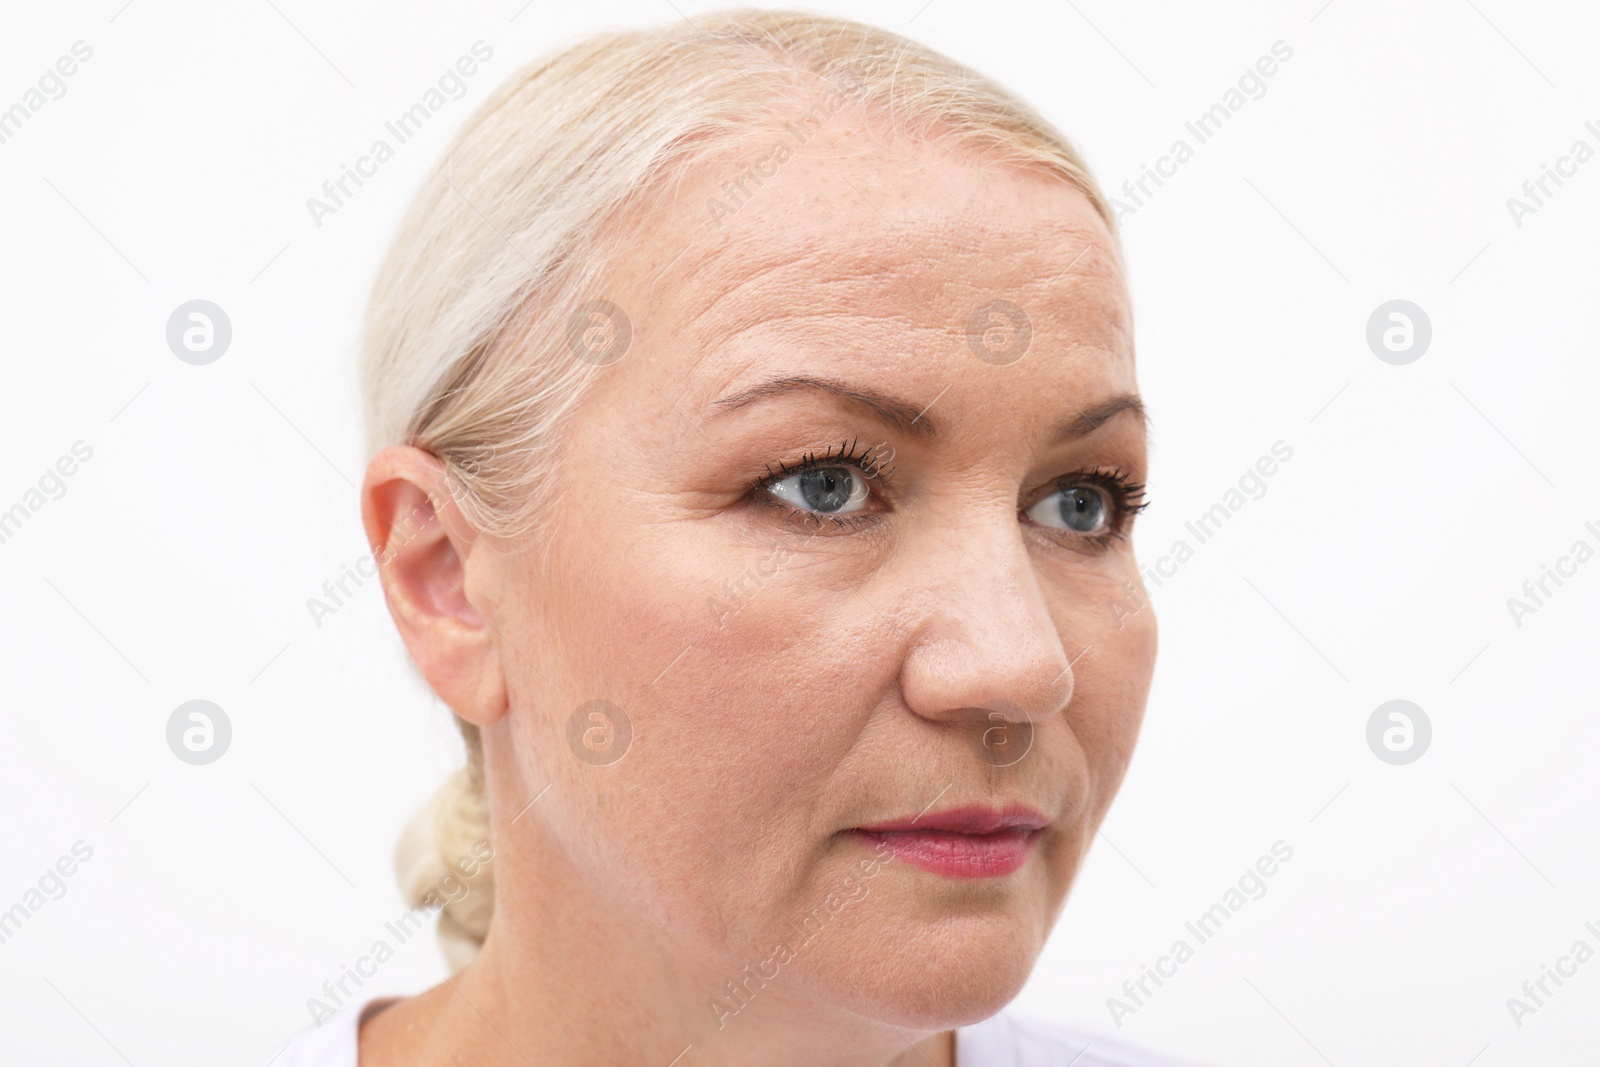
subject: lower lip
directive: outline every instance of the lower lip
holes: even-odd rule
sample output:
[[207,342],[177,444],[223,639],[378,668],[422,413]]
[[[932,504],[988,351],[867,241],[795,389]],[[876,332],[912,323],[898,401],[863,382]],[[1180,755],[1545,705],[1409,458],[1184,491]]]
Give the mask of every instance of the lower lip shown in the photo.
[[928,871],[952,878],[968,879],[1001,877],[1014,872],[1024,865],[1036,846],[1041,830],[1026,828],[1015,828],[984,834],[974,834],[943,831],[878,831],[858,830],[852,831],[870,845],[887,847],[895,858],[903,860]]

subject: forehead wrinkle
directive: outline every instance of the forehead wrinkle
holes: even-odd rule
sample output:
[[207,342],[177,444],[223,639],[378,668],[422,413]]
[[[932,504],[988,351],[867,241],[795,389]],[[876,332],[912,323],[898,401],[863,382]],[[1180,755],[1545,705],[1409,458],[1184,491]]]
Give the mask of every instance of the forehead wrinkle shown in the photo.
[[[903,280],[908,272],[867,272],[835,269],[839,261],[823,247],[801,256],[771,256],[756,269],[736,274],[730,284],[713,288],[685,325],[696,334],[697,364],[703,367],[714,361],[725,365],[710,376],[717,380],[703,399],[708,401],[749,368],[749,358],[730,358],[728,348],[744,335],[766,333],[794,340],[795,355],[849,354],[849,364],[910,357],[964,343],[950,338],[952,323],[959,330],[965,322],[952,320],[940,295],[958,283],[946,282],[925,293],[906,293],[906,299],[896,300],[895,274]],[[1114,277],[1079,277],[1070,294],[1061,292],[1061,283],[1040,290],[1050,279],[1037,277],[1024,287],[1037,290],[1035,299],[1024,301],[1038,326],[1048,323],[1064,327],[1048,349],[1060,357],[1089,348],[1115,360],[1132,356],[1125,301]],[[830,292],[887,296],[866,306],[855,300],[813,299]],[[798,270],[806,299],[796,299],[786,276]],[[1096,313],[1084,315],[1085,303],[1094,305]],[[961,299],[971,302],[975,295],[967,291]]]
[[[888,205],[894,221],[853,195],[837,207],[841,225],[830,232],[797,232],[780,227],[751,229],[748,218],[738,219],[722,241],[706,242],[700,229],[690,239],[704,247],[703,255],[683,257],[695,261],[692,270],[680,259],[681,276],[733,281],[719,293],[713,290],[689,321],[692,325],[735,293],[771,285],[774,275],[797,271],[812,290],[832,281],[910,301],[923,302],[960,291],[959,300],[968,301],[973,293],[997,287],[997,279],[1017,288],[1049,283],[1077,286],[1093,278],[1114,289],[1120,285],[1120,269],[1103,228],[1074,219],[1069,211],[1032,212],[1039,222],[1008,226],[971,212],[950,213],[933,202],[913,197]],[[924,159],[926,165],[963,165],[960,161],[934,156]],[[847,229],[850,212],[860,216],[866,225]],[[1083,195],[1063,185],[1060,189],[1079,198]]]
[[[851,228],[846,215],[833,230],[813,231],[749,225],[750,218],[741,219],[718,240],[701,229],[687,235],[691,247],[673,264],[655,268],[665,277],[641,278],[679,307],[681,328],[704,360],[744,333],[788,320],[779,330],[803,335],[807,322],[823,325],[822,335],[850,327],[858,341],[863,333],[893,326],[900,332],[894,353],[908,354],[907,336],[935,333],[935,347],[945,348],[943,335],[966,328],[963,309],[1009,288],[1040,325],[1063,325],[1063,352],[1087,346],[1131,357],[1129,314],[1118,261],[1102,229],[1053,212],[1042,217],[1040,225],[1002,225],[980,215],[943,216],[936,206],[914,200],[893,205],[900,211],[892,224],[852,199],[851,209],[864,215],[867,226]],[[674,285],[674,275],[690,284]]]
[[[699,331],[711,345],[720,345],[740,333],[778,319],[854,319],[871,323],[896,322],[912,328],[927,328],[894,311],[869,312],[859,309],[862,296],[893,295],[912,274],[905,269],[909,256],[885,256],[882,251],[851,240],[840,242],[830,238],[779,246],[749,240],[725,244],[700,261],[694,276],[717,281],[700,286],[684,297],[695,309],[684,321],[685,328]],[[767,254],[741,259],[751,248]]]

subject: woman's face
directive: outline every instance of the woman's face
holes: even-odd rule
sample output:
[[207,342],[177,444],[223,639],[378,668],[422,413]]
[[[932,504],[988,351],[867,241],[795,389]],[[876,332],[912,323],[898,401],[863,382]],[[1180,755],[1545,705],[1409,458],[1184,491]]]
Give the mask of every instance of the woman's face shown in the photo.
[[[683,183],[630,222],[635,237],[596,297],[617,304],[632,326],[626,353],[600,370],[562,443],[562,506],[540,518],[551,540],[547,568],[536,553],[472,552],[468,592],[498,632],[509,713],[485,734],[496,775],[498,834],[534,834],[546,863],[564,862],[613,926],[636,926],[735,1015],[725,979],[766,979],[750,1003],[827,1003],[927,1030],[975,1020],[999,1010],[1024,983],[1126,767],[1143,714],[1158,638],[1141,586],[1116,475],[1142,484],[1147,460],[1125,284],[1106,228],[1083,195],[1053,177],[969,161],[903,141],[890,145],[841,112],[739,203],[724,190],[764,148],[698,163]],[[980,835],[983,813],[1010,817],[1001,831]],[[590,320],[595,348],[621,323]],[[607,728],[595,699],[622,709]]]

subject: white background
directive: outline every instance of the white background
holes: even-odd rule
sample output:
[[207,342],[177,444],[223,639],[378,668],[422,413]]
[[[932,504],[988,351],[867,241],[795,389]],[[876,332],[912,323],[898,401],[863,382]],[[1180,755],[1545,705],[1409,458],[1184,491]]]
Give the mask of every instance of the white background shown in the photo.
[[[1519,1028],[1505,1002],[1600,921],[1598,642],[1600,560],[1588,563],[1518,628],[1505,602],[1600,522],[1595,344],[1600,160],[1589,162],[1518,228],[1505,201],[1600,123],[1600,19],[1586,6],[1482,0],[1117,4],[897,0],[818,6],[912,35],[1019,90],[1074,139],[1109,192],[1141,173],[1279,39],[1293,58],[1124,225],[1136,311],[1141,384],[1153,415],[1152,506],[1140,520],[1139,555],[1153,563],[1279,439],[1294,456],[1155,596],[1163,646],[1138,756],[1019,1008],[1221,1066],[1591,1064],[1600,1030],[1600,961],[1590,962]],[[94,854],[0,951],[0,1062],[99,1065],[258,1063],[309,1020],[305,1002],[404,910],[390,867],[397,830],[461,756],[448,715],[408,666],[374,583],[317,628],[305,601],[365,552],[355,496],[362,462],[351,353],[363,297],[404,204],[459,122],[522,62],[594,29],[679,19],[672,2],[396,3],[102,1],[8,6],[0,17],[0,109],[16,102],[79,39],[94,55],[0,151],[3,210],[0,510],[11,506],[79,439],[94,454],[0,551],[4,721],[0,909],[10,907],[80,838]],[[480,38],[495,55],[452,103],[319,229],[305,203]],[[1106,1003],[1281,838],[1294,857],[1117,1032]],[[193,297],[222,305],[235,334],[225,358],[202,368],[179,362],[164,341],[168,314]],[[192,768],[166,748],[167,716],[194,697],[225,707],[235,734],[222,761]],[[1410,366],[1380,362],[1364,339],[1371,311],[1395,297],[1415,301],[1433,322],[1432,347]],[[1435,737],[1420,761],[1391,767],[1367,749],[1368,715],[1395,697],[1425,708]],[[445,974],[431,935],[410,941],[364,992],[417,992]]]

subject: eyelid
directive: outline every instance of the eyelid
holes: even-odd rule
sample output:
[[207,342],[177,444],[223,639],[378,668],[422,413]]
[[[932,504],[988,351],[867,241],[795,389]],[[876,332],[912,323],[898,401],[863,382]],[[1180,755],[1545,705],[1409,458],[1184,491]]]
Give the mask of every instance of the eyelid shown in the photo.
[[885,485],[890,485],[893,467],[883,465],[894,459],[895,449],[886,442],[871,446],[864,451],[858,451],[859,436],[841,443],[836,450],[832,445],[821,455],[808,451],[794,466],[780,461],[778,471],[774,472],[769,464],[766,468],[767,474],[758,484],[764,488],[789,476],[820,467],[856,467],[868,481],[880,481]]

